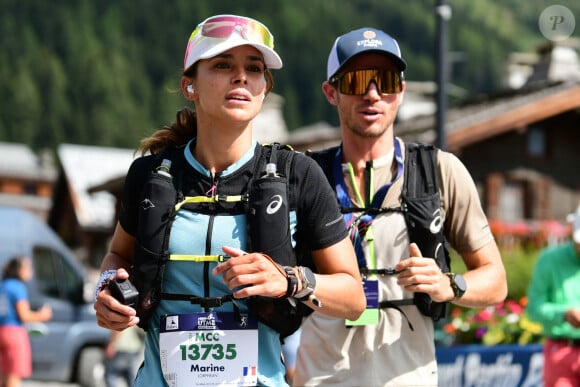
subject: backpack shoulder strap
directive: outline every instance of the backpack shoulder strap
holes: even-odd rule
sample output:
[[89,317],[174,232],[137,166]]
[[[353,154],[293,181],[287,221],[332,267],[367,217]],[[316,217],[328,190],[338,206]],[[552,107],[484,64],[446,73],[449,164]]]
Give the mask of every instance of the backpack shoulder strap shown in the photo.
[[334,189],[333,165],[339,146],[335,146],[327,149],[316,151],[310,151],[305,153],[317,162],[322,169],[328,181]]
[[250,246],[252,251],[262,252],[270,256],[279,264],[296,266],[296,258],[291,239],[289,216],[291,209],[295,208],[294,197],[294,183],[289,181],[294,151],[277,143],[273,144],[261,146],[260,154],[255,164],[254,175],[250,184],[248,207],[248,219],[247,223]]
[[181,169],[174,167],[181,161],[178,152],[181,148],[176,149],[169,149],[154,155],[151,169],[148,173],[143,189],[143,201],[140,206],[138,226],[134,250],[134,263],[131,275],[136,287],[139,291],[139,301],[136,309],[140,319],[139,326],[146,329],[155,307],[159,302],[164,269],[168,256],[169,231],[175,215],[174,207],[179,199],[178,186],[181,179],[180,175],[174,176],[174,171]]
[[[450,263],[443,230],[443,220],[441,212],[441,203],[438,180],[437,157],[438,149],[429,144],[413,143],[406,143],[405,178],[402,196],[405,218],[410,241],[417,243],[424,256],[434,258],[442,272],[448,272]],[[421,293],[414,293],[414,303],[422,313],[436,321],[443,317],[446,312],[446,304],[433,302],[427,294]]]
[[[289,147],[275,143],[261,146],[260,154],[256,163],[255,172],[251,182],[247,218],[249,240],[252,250],[262,252],[270,256],[277,264],[293,266],[297,264],[296,254],[293,247],[289,220],[290,210],[295,206],[294,202],[296,183],[293,179],[291,171],[294,158],[296,152]],[[302,322],[306,307],[300,307],[301,303],[292,304],[286,299],[273,299],[268,297],[254,296],[247,299],[248,310],[258,316],[259,321],[280,333],[280,337],[284,338],[297,330]]]
[[263,144],[260,148],[261,153],[256,163],[253,180],[259,178],[266,174],[268,164],[273,164],[277,166],[275,170],[276,176],[281,177],[286,180],[287,193],[290,206],[290,209],[294,209],[296,201],[295,185],[290,182],[294,156],[296,152],[291,146],[275,142],[271,144]]
[[403,196],[408,199],[428,196],[440,191],[439,190],[437,168],[437,150],[433,145],[420,143],[406,143],[405,170]]
[[282,145],[278,144],[273,150],[273,156],[275,153],[275,159],[272,159],[271,162],[276,162],[277,168],[279,174],[286,179],[286,183],[288,196],[289,206],[289,210],[295,209],[296,205],[296,191],[295,193],[296,184],[291,181],[291,171],[293,164],[294,156],[296,152],[288,145]]
[[445,239],[443,231],[443,218],[441,212],[441,203],[438,178],[437,159],[437,148],[427,144],[410,143],[406,145],[405,178],[402,194],[403,210],[406,220],[410,241],[417,243],[422,252],[427,256],[435,258],[441,269],[448,271],[448,257],[444,258],[442,253],[445,248]]
[[276,164],[277,167],[276,172],[282,176],[287,177],[289,176],[291,164],[293,157],[296,152],[291,146],[275,142],[271,144],[262,144],[261,149],[260,161],[269,164]]

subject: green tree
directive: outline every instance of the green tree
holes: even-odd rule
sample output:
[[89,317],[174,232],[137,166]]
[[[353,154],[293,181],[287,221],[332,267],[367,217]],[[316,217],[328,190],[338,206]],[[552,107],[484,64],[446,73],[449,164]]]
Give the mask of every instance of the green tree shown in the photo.
[[[320,121],[338,124],[334,108],[324,100],[320,87],[325,78],[328,52],[336,37],[349,30],[369,26],[384,29],[398,40],[409,66],[405,76],[410,81],[432,81],[435,77],[435,0],[398,1],[372,0],[272,0],[195,0],[109,2],[85,0],[56,0],[49,2],[31,2],[16,0],[0,0],[0,140],[26,143],[35,149],[52,148],[63,142],[133,148],[140,139],[173,119],[177,109],[186,104],[179,91],[183,52],[189,35],[199,21],[218,13],[242,14],[259,19],[269,26],[276,38],[276,47],[284,61],[284,68],[275,72],[275,92],[285,97],[284,115],[289,130]],[[552,1],[505,0],[499,3],[493,0],[448,0],[453,12],[449,25],[449,50],[460,55],[452,63],[451,82],[464,88],[472,96],[503,88],[504,63],[509,53],[516,51],[531,51],[544,40],[538,29],[538,16]],[[580,3],[574,0],[560,0],[559,4],[566,6],[576,15],[580,14]]]

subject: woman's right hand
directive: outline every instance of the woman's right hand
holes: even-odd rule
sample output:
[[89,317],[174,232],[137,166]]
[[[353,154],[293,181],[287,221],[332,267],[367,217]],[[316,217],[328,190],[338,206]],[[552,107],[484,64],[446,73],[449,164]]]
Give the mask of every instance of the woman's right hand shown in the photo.
[[[106,286],[104,289],[100,291],[94,304],[94,309],[96,313],[98,325],[108,329],[119,331],[138,324],[139,319],[136,315],[136,311],[134,308],[122,304],[113,297]],[[125,269],[118,269],[115,278],[118,279],[126,279],[130,276]]]

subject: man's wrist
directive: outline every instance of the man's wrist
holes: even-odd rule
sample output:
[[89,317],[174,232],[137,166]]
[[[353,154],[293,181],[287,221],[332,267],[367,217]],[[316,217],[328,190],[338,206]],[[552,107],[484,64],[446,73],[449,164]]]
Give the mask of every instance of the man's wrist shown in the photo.
[[467,289],[467,286],[464,278],[461,274],[451,273],[444,273],[449,279],[451,288],[453,292],[453,298],[448,302],[457,301],[463,296]]

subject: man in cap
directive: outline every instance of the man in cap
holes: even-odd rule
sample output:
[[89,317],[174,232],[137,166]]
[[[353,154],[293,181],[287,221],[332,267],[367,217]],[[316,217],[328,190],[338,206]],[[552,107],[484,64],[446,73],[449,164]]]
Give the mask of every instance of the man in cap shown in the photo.
[[544,357],[544,386],[577,386],[580,382],[580,205],[575,212],[569,215],[568,220],[572,225],[572,237],[570,241],[559,245],[546,247],[539,255],[528,290],[528,304],[526,310],[530,318],[541,324],[543,328],[543,333],[546,337],[543,353]]
[[[442,271],[436,263],[434,251],[421,251],[408,234],[407,225],[401,203],[403,183],[407,176],[404,165],[406,144],[394,135],[394,121],[405,91],[404,72],[407,66],[396,41],[383,31],[373,28],[363,28],[346,33],[335,40],[328,59],[327,78],[322,85],[323,92],[329,103],[337,107],[343,141],[340,146],[313,154],[336,191],[358,258],[367,298],[367,308],[362,317],[355,321],[312,315],[305,320],[298,352],[295,379],[295,385],[371,386],[394,385],[437,385],[437,368],[435,356],[433,319],[422,313],[414,300],[414,293],[427,295],[430,301],[444,305],[448,302],[470,307],[480,307],[499,303],[505,299],[507,292],[506,277],[500,254],[481,206],[476,188],[465,166],[452,154],[437,150],[436,176],[439,182],[440,192],[434,194],[435,212],[431,220],[431,232],[437,234],[442,227],[444,236],[461,255],[468,270],[462,275]],[[438,243],[437,251],[444,250],[443,243]]]

